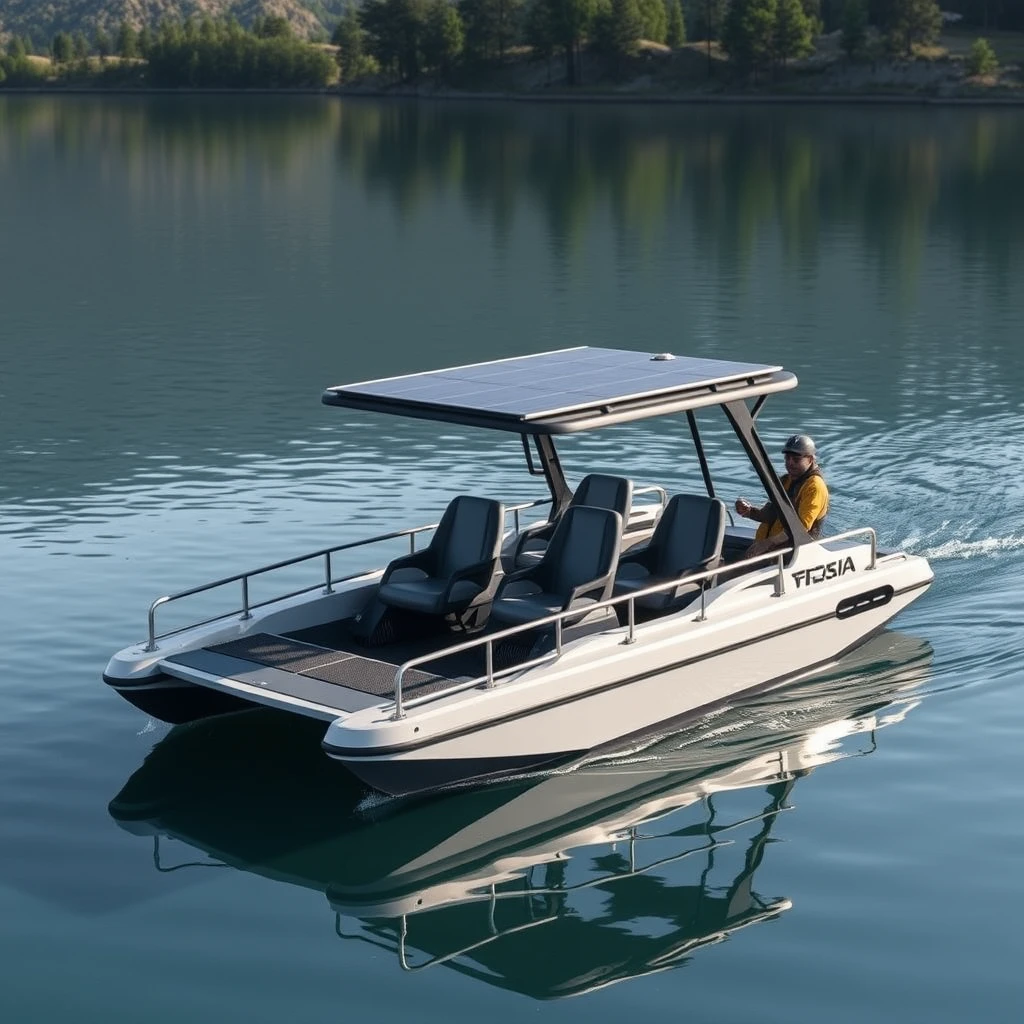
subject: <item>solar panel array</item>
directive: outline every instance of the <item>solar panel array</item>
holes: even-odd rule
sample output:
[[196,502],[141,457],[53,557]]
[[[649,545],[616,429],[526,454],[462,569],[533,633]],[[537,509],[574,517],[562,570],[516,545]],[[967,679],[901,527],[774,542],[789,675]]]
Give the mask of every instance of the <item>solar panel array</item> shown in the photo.
[[335,394],[468,412],[527,421],[662,393],[701,388],[772,373],[782,367],[691,357],[654,359],[650,353],[583,347],[341,386],[329,390]]

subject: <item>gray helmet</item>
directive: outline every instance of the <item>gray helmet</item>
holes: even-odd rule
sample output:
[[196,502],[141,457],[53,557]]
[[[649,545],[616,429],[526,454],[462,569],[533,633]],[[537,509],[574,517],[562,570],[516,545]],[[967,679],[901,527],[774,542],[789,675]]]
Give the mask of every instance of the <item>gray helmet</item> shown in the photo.
[[816,446],[814,442],[808,435],[798,434],[794,434],[787,439],[782,449],[782,454],[790,453],[802,456],[809,456],[813,459],[816,454]]

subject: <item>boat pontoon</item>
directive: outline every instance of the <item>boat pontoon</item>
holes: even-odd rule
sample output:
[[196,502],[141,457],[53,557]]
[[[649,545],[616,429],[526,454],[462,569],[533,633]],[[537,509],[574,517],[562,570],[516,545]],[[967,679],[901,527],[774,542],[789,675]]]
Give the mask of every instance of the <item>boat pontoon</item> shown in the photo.
[[[585,347],[329,388],[324,404],[519,434],[530,474],[544,477],[550,494],[547,521],[524,525],[520,514],[540,502],[507,506],[489,496],[454,496],[439,522],[328,548],[159,598],[150,606],[148,638],[114,655],[103,678],[129,701],[158,718],[177,723],[257,703],[328,722],[322,747],[365,782],[390,794],[405,794],[556,766],[642,737],[751,692],[785,683],[828,665],[872,636],[928,587],[933,573],[922,557],[879,550],[870,526],[815,540],[802,526],[755,431],[755,420],[770,395],[796,387],[796,376],[775,366]],[[629,478],[593,473],[570,490],[555,446],[557,436],[674,414],[684,414],[706,493],[668,495],[661,486],[636,487]],[[782,521],[788,546],[757,557],[745,557],[752,533],[727,522],[727,507],[718,499],[695,412],[719,406]],[[241,607],[183,628],[159,634],[155,614],[166,604],[228,586],[241,590]],[[411,554],[339,579],[331,562],[342,552],[407,536]],[[313,567],[315,583],[272,600],[250,602],[250,580],[300,562]]]

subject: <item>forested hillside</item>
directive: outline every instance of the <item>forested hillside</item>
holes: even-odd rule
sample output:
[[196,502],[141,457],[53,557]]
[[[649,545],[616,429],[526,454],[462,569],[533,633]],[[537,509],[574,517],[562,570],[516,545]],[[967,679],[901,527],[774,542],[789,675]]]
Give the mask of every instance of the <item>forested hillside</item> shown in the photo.
[[345,0],[0,0],[0,36],[18,35],[49,42],[57,32],[74,33],[80,31],[91,39],[99,28],[111,34],[124,20],[138,30],[145,25],[155,26],[164,18],[183,20],[191,16],[219,18],[235,17],[244,25],[249,25],[255,17],[284,16],[298,36],[315,39],[329,36],[345,7]]

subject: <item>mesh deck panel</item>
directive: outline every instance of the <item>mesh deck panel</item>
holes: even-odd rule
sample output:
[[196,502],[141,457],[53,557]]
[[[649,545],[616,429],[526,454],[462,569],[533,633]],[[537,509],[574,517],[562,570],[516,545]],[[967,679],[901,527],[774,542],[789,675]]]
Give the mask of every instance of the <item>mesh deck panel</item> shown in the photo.
[[[327,650],[284,637],[256,633],[252,636],[209,647],[210,652],[298,674],[310,678],[342,686],[375,696],[390,697],[394,694],[395,674],[399,664],[337,650]],[[403,681],[404,696],[421,696],[447,687],[454,681],[449,677],[413,669],[407,672]]]

